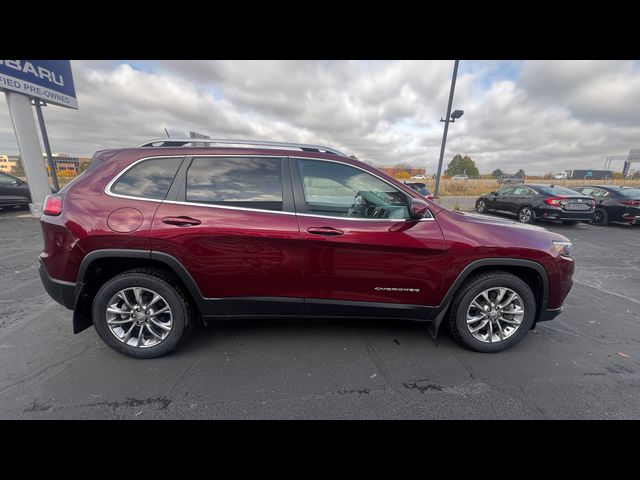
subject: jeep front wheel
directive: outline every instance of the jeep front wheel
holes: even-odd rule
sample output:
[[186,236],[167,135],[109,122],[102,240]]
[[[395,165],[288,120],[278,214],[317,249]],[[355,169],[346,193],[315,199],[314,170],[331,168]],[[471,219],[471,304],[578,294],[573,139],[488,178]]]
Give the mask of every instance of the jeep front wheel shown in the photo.
[[521,341],[531,328],[535,317],[536,309],[535,297],[527,284],[515,275],[500,270],[475,276],[465,282],[456,295],[450,309],[449,325],[454,338],[470,349],[481,352],[495,352],[507,349]]

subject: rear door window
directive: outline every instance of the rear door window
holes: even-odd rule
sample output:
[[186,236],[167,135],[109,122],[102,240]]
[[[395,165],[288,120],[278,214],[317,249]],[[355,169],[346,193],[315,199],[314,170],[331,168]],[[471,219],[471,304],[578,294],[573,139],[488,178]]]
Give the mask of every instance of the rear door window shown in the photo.
[[187,202],[265,210],[283,211],[282,157],[196,157],[187,171],[186,198]]
[[135,164],[120,177],[115,183],[111,189],[112,193],[123,196],[161,200],[165,198],[177,171],[182,161],[183,157],[172,157],[168,158],[157,158],[147,159]]
[[532,190],[526,187],[518,187],[513,191],[513,195],[522,196],[526,196],[533,195]]
[[498,196],[510,195],[513,194],[515,187],[506,187],[501,189],[496,192]]

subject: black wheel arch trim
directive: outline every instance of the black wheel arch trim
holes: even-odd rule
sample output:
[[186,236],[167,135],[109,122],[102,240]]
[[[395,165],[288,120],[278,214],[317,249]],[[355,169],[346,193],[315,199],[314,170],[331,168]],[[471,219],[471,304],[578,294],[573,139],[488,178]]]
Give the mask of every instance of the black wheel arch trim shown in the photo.
[[536,317],[534,320],[534,327],[541,315],[541,314],[547,310],[548,298],[548,274],[545,268],[539,263],[531,260],[507,258],[487,258],[474,261],[468,264],[462,271],[448,290],[441,303],[434,308],[429,318],[429,331],[435,340],[439,327],[443,320],[446,314],[455,294],[466,279],[480,268],[491,267],[512,266],[529,268],[535,270],[540,276],[542,280],[542,299],[540,307],[536,312]]
[[100,249],[89,252],[82,261],[77,276],[77,282],[86,282],[86,274],[91,264],[96,260],[103,258],[135,258],[158,261],[169,267],[174,274],[177,275],[188,290],[191,296],[196,303],[201,312],[205,313],[211,308],[210,303],[202,295],[199,288],[191,275],[181,262],[171,255],[165,253],[148,250],[124,249]]

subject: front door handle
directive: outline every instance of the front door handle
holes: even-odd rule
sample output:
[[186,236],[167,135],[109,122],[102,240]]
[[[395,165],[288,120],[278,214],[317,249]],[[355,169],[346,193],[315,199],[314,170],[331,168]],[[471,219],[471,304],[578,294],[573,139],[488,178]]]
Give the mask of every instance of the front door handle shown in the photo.
[[345,234],[343,231],[336,229],[332,227],[309,227],[307,230],[308,233],[316,235],[325,236],[337,236]]
[[186,216],[179,216],[175,217],[164,217],[162,220],[163,223],[171,225],[180,226],[191,226],[200,225],[202,221]]

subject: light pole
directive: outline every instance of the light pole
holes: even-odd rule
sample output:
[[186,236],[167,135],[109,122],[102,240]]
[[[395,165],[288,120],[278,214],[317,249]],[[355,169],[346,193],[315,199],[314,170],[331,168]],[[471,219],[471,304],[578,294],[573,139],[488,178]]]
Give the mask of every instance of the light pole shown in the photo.
[[434,197],[438,197],[442,167],[445,149],[449,123],[451,122],[455,123],[455,120],[461,118],[464,113],[462,110],[455,110],[452,114],[451,111],[459,62],[459,60],[455,60],[448,104],[445,120],[441,118],[441,122],[445,123],[441,148],[437,172],[436,181],[434,192]]

